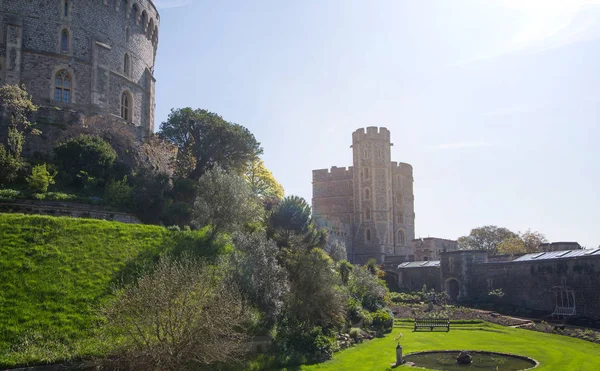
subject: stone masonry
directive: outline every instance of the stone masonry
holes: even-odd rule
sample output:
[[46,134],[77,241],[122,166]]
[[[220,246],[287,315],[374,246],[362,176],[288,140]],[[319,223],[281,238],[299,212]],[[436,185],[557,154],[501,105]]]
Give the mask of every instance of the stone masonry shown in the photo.
[[353,166],[346,168],[335,167],[313,171],[313,197],[312,202],[315,218],[325,227],[345,241],[349,260],[355,263],[364,263],[370,258],[374,258],[380,263],[392,260],[402,261],[415,260],[411,243],[414,238],[414,218],[413,172],[411,164],[391,162],[391,150],[390,133],[386,128],[368,127],[365,129],[358,129],[352,134]]
[[24,84],[35,104],[60,110],[78,112],[85,116],[102,115],[117,117],[138,127],[143,138],[154,131],[155,88],[154,65],[158,42],[159,14],[151,0],[0,0],[0,84]]

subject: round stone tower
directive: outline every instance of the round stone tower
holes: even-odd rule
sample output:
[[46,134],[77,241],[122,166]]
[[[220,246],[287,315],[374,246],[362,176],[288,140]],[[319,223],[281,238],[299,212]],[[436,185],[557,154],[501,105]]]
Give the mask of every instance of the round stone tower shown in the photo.
[[61,109],[67,112],[78,112],[85,116],[100,114],[115,117],[138,127],[143,137],[154,130],[155,89],[154,64],[158,41],[159,14],[151,0],[0,0],[0,84],[24,84],[37,105]]

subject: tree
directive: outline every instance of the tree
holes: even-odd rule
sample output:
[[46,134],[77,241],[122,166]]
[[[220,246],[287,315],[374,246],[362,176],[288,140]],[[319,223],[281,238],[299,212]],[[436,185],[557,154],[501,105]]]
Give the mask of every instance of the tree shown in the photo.
[[375,311],[381,308],[385,307],[385,298],[387,291],[385,281],[380,279],[365,266],[353,270],[349,282],[349,287],[350,295],[358,301],[366,310]]
[[228,122],[215,113],[200,109],[183,108],[171,111],[167,120],[161,124],[159,135],[176,145],[178,149],[176,168],[177,175],[194,179],[198,179],[207,171],[218,165],[227,171],[231,170],[241,173],[246,169],[248,163],[256,159],[262,152],[260,144],[248,129],[240,125]]
[[339,262],[338,267],[339,273],[343,284],[346,285],[348,284],[351,272],[353,271],[354,267],[352,264],[345,260],[343,260]]
[[329,235],[324,249],[335,262],[339,262],[343,260],[347,259],[347,252],[345,243],[343,239],[332,237],[334,236]]
[[80,135],[59,143],[54,147],[54,151],[57,164],[59,168],[67,177],[66,182],[82,185],[85,181],[82,177],[96,180],[103,184],[111,176],[111,172],[117,159],[117,154],[110,144],[105,141],[100,137],[88,135]]
[[233,241],[235,248],[230,257],[231,274],[240,289],[244,299],[253,304],[265,315],[265,327],[272,327],[283,308],[283,299],[289,290],[289,284],[286,270],[279,263],[277,257],[278,249],[275,243],[267,238],[264,232],[256,232],[252,234],[245,234],[239,233],[234,236]]
[[16,179],[18,172],[23,166],[23,162],[21,158],[21,154],[24,141],[24,133],[28,131],[32,134],[36,135],[40,133],[39,130],[33,129],[33,124],[29,121],[30,117],[38,108],[31,102],[31,98],[24,88],[16,85],[5,85],[0,88],[0,107],[4,113],[8,115],[8,126],[6,147],[0,142],[0,184],[10,183]]
[[262,212],[248,185],[241,176],[227,172],[218,166],[207,172],[199,179],[198,192],[194,207],[193,225],[200,227],[211,224],[213,236],[220,232],[234,232],[245,224],[251,223],[259,220]]
[[56,175],[56,173],[52,174],[47,170],[46,164],[40,164],[42,165],[37,165],[32,168],[32,175],[26,178],[29,188],[34,192],[38,192],[43,193],[47,192],[49,185],[55,183],[54,178]]
[[539,246],[543,243],[549,242],[548,241],[544,234],[536,231],[531,231],[529,228],[527,231],[520,234],[521,238],[523,241],[525,248],[525,252],[530,253],[539,251]]
[[248,163],[247,167],[244,173],[244,177],[249,184],[252,191],[256,197],[262,200],[281,200],[284,195],[284,189],[277,181],[271,172],[265,166],[263,160],[257,158]]
[[518,235],[506,228],[494,226],[494,224],[473,229],[468,236],[463,236],[458,239],[458,245],[461,250],[487,250],[492,254],[496,254],[499,244],[504,240],[508,238],[518,237]]
[[507,254],[511,255],[518,254],[523,254],[527,252],[526,245],[521,237],[509,237],[501,242],[498,246],[497,250],[498,254]]
[[235,361],[243,354],[246,340],[245,325],[246,321],[241,311],[242,303],[241,297],[237,289],[219,275],[218,270],[204,265],[198,261],[184,256],[178,260],[168,257],[161,258],[153,271],[142,277],[136,282],[125,286],[118,294],[116,300],[106,307],[105,311],[109,326],[124,335],[128,343],[122,351],[122,356],[132,369],[179,370],[194,364],[208,365],[219,362]]
[[324,247],[326,242],[326,233],[317,227],[311,215],[311,209],[307,202],[302,198],[297,196],[287,196],[280,202],[275,207],[268,219],[268,235],[275,240],[279,247],[289,247],[300,242],[309,247]]

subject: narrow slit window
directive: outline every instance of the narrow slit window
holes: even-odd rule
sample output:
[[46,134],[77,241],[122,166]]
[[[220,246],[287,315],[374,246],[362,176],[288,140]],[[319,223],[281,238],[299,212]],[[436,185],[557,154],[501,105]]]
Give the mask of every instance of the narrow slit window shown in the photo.
[[65,28],[61,33],[61,39],[60,37],[61,43],[61,52],[64,53],[68,53],[69,51],[69,33]]

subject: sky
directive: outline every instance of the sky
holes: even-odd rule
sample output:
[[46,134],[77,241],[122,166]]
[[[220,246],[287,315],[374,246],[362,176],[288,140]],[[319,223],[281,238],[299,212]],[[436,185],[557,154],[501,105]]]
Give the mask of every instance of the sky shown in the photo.
[[156,65],[156,127],[166,120],[171,108],[202,108],[220,114],[225,120],[248,127],[264,148],[263,159],[287,193],[312,199],[312,170],[352,164],[351,135],[355,129],[370,126],[388,127],[392,137],[392,160],[413,164],[417,237],[459,238],[475,227],[492,224],[518,231],[534,230],[544,233],[550,241],[576,241],[589,249],[600,246],[600,0],[454,0],[450,1],[372,0],[209,1],[199,0],[154,0],[160,12],[160,37]]

